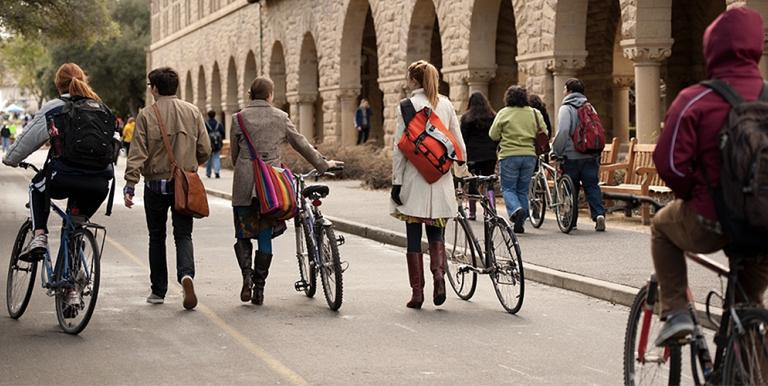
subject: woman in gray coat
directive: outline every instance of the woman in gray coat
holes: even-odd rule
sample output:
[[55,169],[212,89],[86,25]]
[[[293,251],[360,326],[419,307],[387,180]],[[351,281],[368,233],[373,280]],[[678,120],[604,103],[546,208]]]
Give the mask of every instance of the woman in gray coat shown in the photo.
[[[243,275],[243,285],[240,296],[241,301],[259,305],[263,304],[263,292],[272,258],[271,239],[286,230],[284,222],[260,215],[258,199],[256,197],[252,162],[247,140],[242,131],[247,130],[258,156],[264,161],[275,166],[280,166],[280,145],[288,143],[319,171],[342,165],[341,161],[328,161],[299,133],[286,113],[272,106],[274,84],[268,77],[258,77],[253,82],[249,91],[251,102],[239,113],[232,117],[231,156],[234,163],[234,176],[232,196],[236,243],[233,247]],[[252,239],[258,240],[258,249],[255,254],[252,267],[251,261],[252,249]],[[242,119],[245,127],[241,127],[240,120]]]

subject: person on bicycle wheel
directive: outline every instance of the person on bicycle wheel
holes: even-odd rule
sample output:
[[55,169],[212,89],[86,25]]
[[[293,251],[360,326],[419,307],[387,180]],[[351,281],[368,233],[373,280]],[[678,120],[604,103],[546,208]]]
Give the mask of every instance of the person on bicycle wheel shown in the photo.
[[[34,233],[28,252],[41,257],[47,250],[48,219],[51,205],[50,200],[68,198],[67,209],[71,214],[90,218],[102,204],[109,192],[109,180],[114,177],[113,163],[119,149],[115,135],[117,128],[115,117],[88,84],[85,73],[76,63],[65,63],[57,70],[54,81],[60,97],[47,102],[26,126],[3,159],[4,164],[16,167],[31,154],[50,141],[51,148],[45,168],[32,179],[30,209]],[[87,147],[77,146],[76,143],[86,143]],[[71,294],[77,295],[74,289]]]
[[[674,192],[676,200],[668,204],[655,215],[652,222],[651,250],[660,292],[662,318],[666,320],[655,342],[656,346],[662,346],[672,339],[686,336],[693,330],[693,322],[687,310],[687,278],[684,251],[699,253],[710,253],[723,249],[729,241],[722,231],[711,191],[720,181],[721,168],[720,133],[731,110],[729,103],[711,89],[702,85],[693,85],[681,91],[668,110],[663,131],[660,136],[653,157],[659,175]],[[763,21],[758,13],[748,8],[734,8],[723,13],[707,28],[704,37],[704,52],[707,73],[710,78],[723,80],[747,101],[756,101],[763,87],[763,79],[758,65],[763,51]],[[768,285],[768,266],[748,262],[738,279],[750,300],[762,304],[762,294]]]

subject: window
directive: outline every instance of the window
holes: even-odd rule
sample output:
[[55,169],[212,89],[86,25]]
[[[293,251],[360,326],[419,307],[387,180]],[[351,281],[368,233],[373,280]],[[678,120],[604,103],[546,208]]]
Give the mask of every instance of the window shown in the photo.
[[191,4],[191,0],[186,0],[185,7],[185,26],[187,26],[191,23],[192,19]]
[[181,9],[180,4],[175,4],[173,7],[173,32],[178,32],[181,28]]

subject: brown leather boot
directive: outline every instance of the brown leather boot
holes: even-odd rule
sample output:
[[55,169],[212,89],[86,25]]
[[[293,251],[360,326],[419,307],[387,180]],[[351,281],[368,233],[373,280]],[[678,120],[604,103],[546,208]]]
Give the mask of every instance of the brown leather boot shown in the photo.
[[410,285],[412,289],[412,298],[407,304],[407,308],[420,309],[424,300],[423,290],[425,283],[423,267],[423,257],[422,253],[413,252],[409,252],[406,254],[407,258],[407,264],[408,268]]
[[433,301],[435,305],[442,305],[446,299],[446,291],[444,275],[445,275],[446,254],[444,242],[438,240],[438,242],[429,242],[430,264],[430,268],[433,275],[434,292],[433,293]]

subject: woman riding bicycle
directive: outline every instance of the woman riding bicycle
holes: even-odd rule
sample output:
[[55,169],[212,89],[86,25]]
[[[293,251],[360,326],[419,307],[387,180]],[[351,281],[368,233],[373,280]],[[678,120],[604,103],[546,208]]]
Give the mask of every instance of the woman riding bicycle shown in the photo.
[[[104,113],[108,113],[106,126],[112,129],[111,135],[117,130],[115,118],[88,84],[86,74],[76,63],[65,63],[56,72],[54,81],[60,97],[45,103],[26,126],[3,159],[4,164],[14,167],[48,142],[52,142],[51,151],[45,168],[32,179],[30,208],[34,231],[34,237],[27,252],[37,255],[45,253],[48,247],[47,238],[48,230],[47,223],[51,205],[50,200],[68,198],[67,209],[72,215],[79,215],[89,218],[95,213],[107,196],[109,191],[108,181],[114,177],[112,162],[87,162],[66,144],[77,136],[74,130],[67,130],[75,127],[76,123],[69,119],[70,112],[79,111],[72,107],[85,103]],[[76,132],[83,132],[89,129],[81,125]],[[116,149],[105,149],[115,154]],[[59,140],[69,135],[69,139]]]
[[[268,77],[258,77],[252,82],[249,92],[251,102],[239,113],[232,118],[231,157],[234,161],[234,178],[232,198],[236,243],[233,248],[243,275],[243,284],[240,295],[241,301],[261,305],[264,299],[263,291],[272,259],[272,238],[277,236],[285,230],[284,221],[259,215],[259,202],[255,195],[253,166],[247,140],[242,131],[247,130],[253,140],[256,153],[263,160],[275,166],[280,166],[280,145],[287,142],[318,170],[322,171],[342,165],[340,161],[327,161],[307,140],[295,127],[286,113],[272,106],[274,84]],[[252,261],[252,239],[258,240],[258,248]]]

